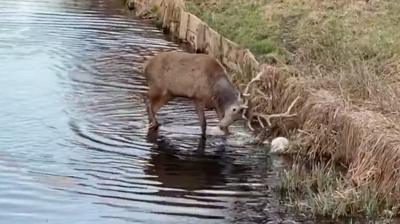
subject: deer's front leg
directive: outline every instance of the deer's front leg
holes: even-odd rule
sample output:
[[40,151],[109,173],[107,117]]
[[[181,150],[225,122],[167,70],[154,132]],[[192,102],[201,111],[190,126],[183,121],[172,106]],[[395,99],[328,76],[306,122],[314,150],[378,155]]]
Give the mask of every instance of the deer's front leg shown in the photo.
[[196,112],[198,116],[201,128],[202,134],[204,137],[206,133],[206,126],[207,124],[204,112],[205,108],[205,103],[201,101],[195,101]]
[[[213,104],[215,105],[214,107],[218,117],[220,123],[221,121],[222,120],[224,116],[224,112],[222,108],[220,108],[217,104]],[[228,129],[228,127],[222,128],[220,125],[219,128],[226,134],[224,135],[229,135],[230,133]]]

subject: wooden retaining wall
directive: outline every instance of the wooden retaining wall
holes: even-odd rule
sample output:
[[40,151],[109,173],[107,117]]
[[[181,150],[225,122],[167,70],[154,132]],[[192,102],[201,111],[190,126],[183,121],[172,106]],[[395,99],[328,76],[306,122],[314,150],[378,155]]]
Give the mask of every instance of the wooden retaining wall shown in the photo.
[[247,49],[241,47],[237,44],[224,37],[210,27],[199,18],[185,10],[185,4],[184,0],[127,0],[127,4],[129,8],[133,8],[137,16],[147,15],[150,12],[156,15],[157,19],[164,30],[166,30],[181,41],[189,43],[192,49],[197,52],[206,53],[213,56],[229,69],[241,73],[249,73],[254,74],[254,72],[258,71],[259,63],[251,52]]

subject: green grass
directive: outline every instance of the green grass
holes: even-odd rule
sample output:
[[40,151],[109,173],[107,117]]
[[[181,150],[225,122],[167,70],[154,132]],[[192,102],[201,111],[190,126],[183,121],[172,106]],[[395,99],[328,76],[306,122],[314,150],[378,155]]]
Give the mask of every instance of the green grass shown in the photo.
[[396,77],[400,72],[400,44],[396,44],[400,38],[400,30],[398,26],[400,19],[400,4],[395,0],[377,0],[366,3],[362,1],[350,1],[338,0],[334,1],[300,0],[251,0],[247,1],[239,0],[188,0],[187,5],[188,10],[195,14],[223,35],[237,43],[251,50],[262,63],[273,57],[289,67],[293,74],[301,78],[317,80],[316,86],[335,90],[346,98],[353,102],[363,100],[374,101],[377,105],[377,110],[394,112],[399,105],[396,99],[400,95],[393,85],[399,83]]
[[384,1],[380,0],[376,5],[370,6],[362,4],[358,5],[349,3],[340,5],[335,4],[336,1],[328,1],[318,4],[314,0],[308,1],[297,0],[293,1],[255,0],[244,1],[240,0],[222,0],[218,1],[208,0],[192,0],[187,3],[188,10],[197,15],[222,34],[230,39],[247,47],[253,52],[260,56],[274,52],[281,56],[288,56],[300,50],[308,50],[310,57],[316,61],[323,58],[337,62],[346,62],[351,56],[366,59],[386,59],[391,57],[396,53],[400,53],[400,46],[394,44],[400,36],[400,30],[396,28],[400,18],[400,7],[397,1],[391,0]]
[[243,2],[239,5],[234,1],[221,0],[216,7],[204,8],[190,1],[187,2],[188,10],[197,15],[210,26],[216,29],[220,33],[229,39],[242,45],[248,48],[257,55],[262,55],[275,54],[279,52],[279,48],[276,44],[274,40],[278,38],[275,27],[268,24],[262,18],[261,2]]

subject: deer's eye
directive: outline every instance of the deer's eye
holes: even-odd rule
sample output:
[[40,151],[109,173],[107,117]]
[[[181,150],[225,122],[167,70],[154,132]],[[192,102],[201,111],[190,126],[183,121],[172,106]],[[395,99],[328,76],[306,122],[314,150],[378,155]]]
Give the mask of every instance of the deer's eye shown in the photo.
[[237,111],[237,108],[233,108],[232,111],[235,112]]

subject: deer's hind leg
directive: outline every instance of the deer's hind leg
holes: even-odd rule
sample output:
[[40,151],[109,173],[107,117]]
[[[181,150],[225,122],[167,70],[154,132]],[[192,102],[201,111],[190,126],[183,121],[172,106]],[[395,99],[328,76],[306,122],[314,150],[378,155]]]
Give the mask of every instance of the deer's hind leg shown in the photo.
[[156,114],[162,106],[166,104],[171,98],[170,94],[166,92],[161,93],[156,91],[151,91],[150,89],[149,94],[149,100],[147,106],[147,110],[149,122],[149,129],[156,129],[160,126],[156,118]]

